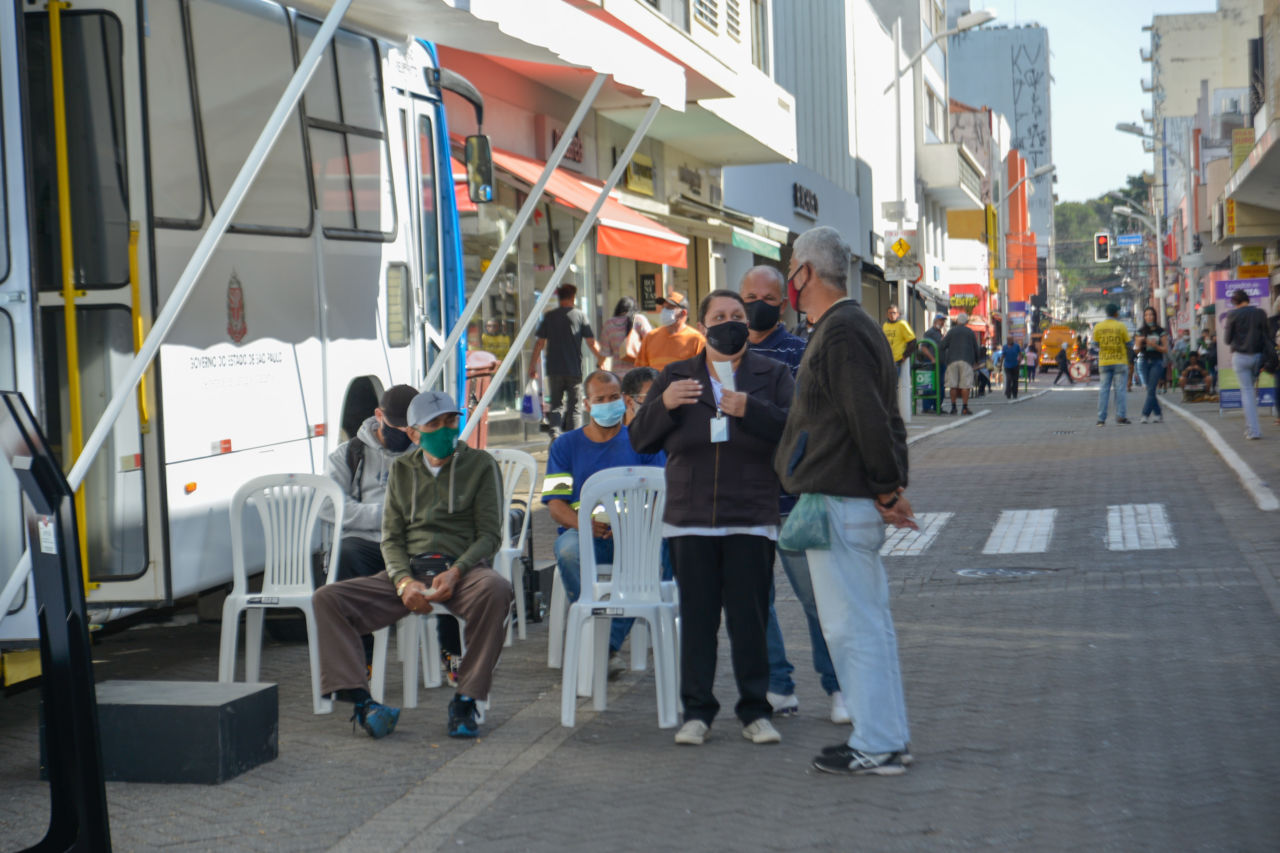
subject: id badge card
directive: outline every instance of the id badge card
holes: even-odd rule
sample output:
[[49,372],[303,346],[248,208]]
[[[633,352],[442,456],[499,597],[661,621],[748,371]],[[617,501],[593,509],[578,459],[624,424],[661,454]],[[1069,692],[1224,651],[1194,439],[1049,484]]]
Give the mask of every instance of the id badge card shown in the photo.
[[715,417],[710,420],[710,439],[711,443],[721,443],[729,441],[729,433],[728,418],[718,413]]

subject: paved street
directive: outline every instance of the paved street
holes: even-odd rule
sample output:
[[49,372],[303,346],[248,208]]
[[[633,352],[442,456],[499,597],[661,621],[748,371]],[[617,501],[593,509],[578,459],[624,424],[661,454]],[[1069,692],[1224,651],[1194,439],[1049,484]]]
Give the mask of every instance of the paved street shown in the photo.
[[[703,748],[676,747],[656,722],[652,674],[629,673],[612,687],[609,710],[597,715],[584,700],[573,730],[559,726],[559,673],[546,668],[546,623],[535,624],[500,663],[486,736],[473,743],[444,737],[445,690],[427,691],[386,741],[353,734],[340,709],[329,717],[310,714],[305,646],[272,644],[264,651],[264,678],[280,682],[280,757],[218,787],[109,784],[108,795],[116,850],[536,850],[1274,850],[1280,842],[1280,533],[1280,513],[1260,512],[1233,473],[1186,420],[1167,411],[1164,424],[1095,427],[1097,383],[1008,405],[998,392],[973,404],[992,413],[912,444],[912,501],[930,537],[898,542],[888,564],[917,763],[900,778],[833,778],[809,769],[811,755],[842,738],[812,671],[803,615],[779,571],[778,608],[799,687],[801,716],[778,721],[782,745],[757,747],[741,739],[732,716],[722,716]],[[209,679],[215,677],[218,627],[179,610],[173,624],[112,633],[96,645],[97,678]],[[0,699],[0,849],[17,849],[37,841],[47,818],[46,789],[37,781],[36,691]],[[1215,426],[1272,489],[1280,487],[1280,428],[1264,417],[1264,441],[1244,443],[1238,414],[1219,419],[1214,406],[1183,407]],[[539,561],[549,557],[550,523],[541,511],[535,518]],[[733,693],[723,642],[718,695],[730,707]],[[998,531],[1016,511],[1024,537]],[[954,418],[917,417],[913,433]],[[398,670],[391,668],[389,697],[400,697]],[[1142,399],[1135,390],[1128,405],[1134,420]]]

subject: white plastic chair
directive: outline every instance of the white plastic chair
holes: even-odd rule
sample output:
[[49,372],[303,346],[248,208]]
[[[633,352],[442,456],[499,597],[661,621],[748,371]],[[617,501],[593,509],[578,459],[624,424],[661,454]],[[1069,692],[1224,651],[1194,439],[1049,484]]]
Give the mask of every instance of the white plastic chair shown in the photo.
[[[500,504],[501,516],[502,544],[494,559],[494,569],[511,583],[514,590],[519,639],[527,639],[527,618],[525,598],[523,592],[524,561],[520,559],[529,533],[533,507],[532,502],[537,480],[537,462],[529,453],[511,449],[496,449],[489,452],[499,464],[503,485],[503,499]],[[512,541],[509,529],[508,510],[517,500],[523,500],[525,507],[523,523],[518,536]],[[512,631],[509,624],[506,642],[507,647],[512,644]],[[521,482],[528,484],[522,489]]]
[[[219,682],[234,682],[240,612],[246,612],[245,675],[247,682],[259,681],[264,614],[267,608],[297,608],[304,612],[307,630],[314,714],[331,713],[332,702],[321,697],[319,657],[313,604],[312,545],[320,518],[320,507],[327,501],[332,502],[334,517],[332,542],[340,542],[342,533],[343,496],[341,488],[327,476],[307,474],[273,474],[251,479],[235,492],[230,507],[233,589],[224,601],[219,660]],[[263,526],[265,560],[261,593],[249,593],[244,548],[243,520],[245,504],[251,502],[257,510]],[[332,549],[327,578],[332,583],[338,572],[339,549]]]
[[[595,710],[605,710],[607,697],[607,645],[611,620],[616,617],[633,617],[648,623],[653,642],[659,727],[668,728],[677,725],[677,695],[676,606],[663,595],[660,559],[662,514],[665,506],[665,473],[661,467],[638,466],[603,470],[590,477],[582,487],[578,512],[583,595],[569,609],[566,629],[562,687],[562,726],[574,726],[581,645],[585,626],[593,627],[592,693]],[[611,580],[600,582],[591,535],[593,512],[602,507],[615,538]]]

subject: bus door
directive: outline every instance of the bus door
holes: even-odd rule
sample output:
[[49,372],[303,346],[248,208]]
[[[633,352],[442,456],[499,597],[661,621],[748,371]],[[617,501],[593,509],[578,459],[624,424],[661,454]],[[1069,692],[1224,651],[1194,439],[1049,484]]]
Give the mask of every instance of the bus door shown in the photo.
[[[88,439],[151,321],[152,292],[139,48],[141,41],[135,0],[100,0],[61,11],[62,100],[56,96],[52,70],[55,54],[50,15],[43,6],[26,14],[29,176],[33,203],[33,280],[36,293],[41,418],[51,442],[68,472],[80,451],[76,444]],[[151,603],[167,599],[160,518],[160,470],[151,371],[117,421],[83,483],[79,517],[89,603]],[[74,322],[68,322],[64,283],[55,118],[59,111],[65,116],[73,277],[71,294]]]
[[[407,126],[404,130],[408,145],[411,187],[407,197],[412,200],[411,213],[415,234],[416,277],[419,283],[417,291],[417,312],[422,364],[420,376],[424,376],[436,359],[442,357],[442,348],[449,331],[447,326],[448,284],[444,275],[441,254],[441,216],[439,192],[453,192],[452,175],[439,175],[439,143],[436,133],[434,101],[412,97],[410,112],[401,114]],[[437,387],[452,392],[456,385],[456,364],[445,371]]]

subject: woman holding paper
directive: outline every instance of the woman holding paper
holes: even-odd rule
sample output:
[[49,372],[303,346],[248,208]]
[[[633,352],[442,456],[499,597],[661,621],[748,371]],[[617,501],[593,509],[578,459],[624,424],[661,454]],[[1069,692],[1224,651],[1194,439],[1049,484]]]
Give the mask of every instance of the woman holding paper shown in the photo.
[[667,365],[655,381],[628,432],[638,453],[667,452],[664,537],[668,539],[681,599],[681,689],[686,721],[675,737],[676,744],[701,745],[720,707],[713,692],[720,613],[724,610],[739,698],[734,710],[743,727],[743,736],[755,743],[777,743],[781,738],[770,722],[772,711],[766,697],[769,672],[765,634],[778,524],[778,481],[771,465],[784,426],[794,387],[788,366],[747,350],[748,319],[742,298],[735,291],[714,290],[700,304],[699,325],[708,346],[699,356]]

